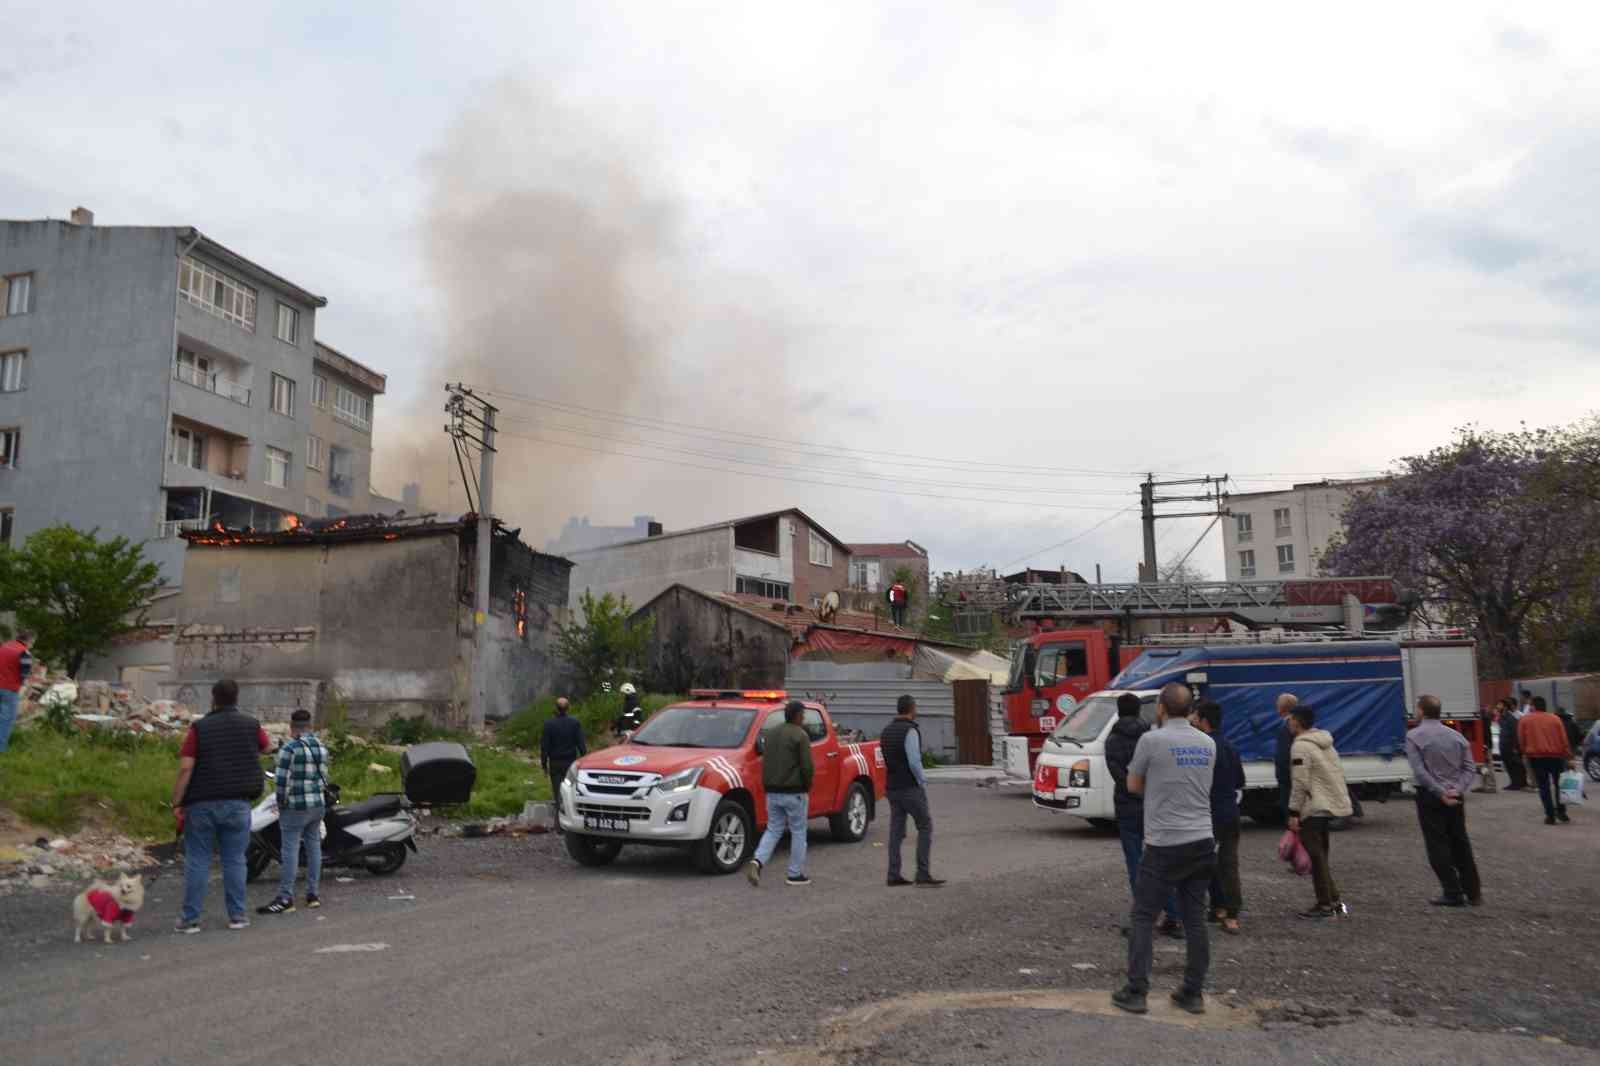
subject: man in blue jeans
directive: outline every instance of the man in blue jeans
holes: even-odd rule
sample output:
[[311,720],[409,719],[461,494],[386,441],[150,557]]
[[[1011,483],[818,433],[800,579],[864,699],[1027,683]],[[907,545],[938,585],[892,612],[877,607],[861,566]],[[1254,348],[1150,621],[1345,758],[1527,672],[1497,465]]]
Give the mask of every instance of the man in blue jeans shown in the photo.
[[259,757],[270,748],[270,740],[257,722],[237,708],[238,684],[225,678],[212,687],[212,710],[191,726],[180,750],[180,768],[173,792],[173,805],[182,822],[185,844],[185,875],[183,909],[175,930],[180,933],[198,933],[212,855],[219,852],[223,875],[224,893],[229,929],[244,929],[250,924],[245,912],[245,855],[250,829],[250,808],[262,789],[264,779]]
[[799,700],[792,700],[785,707],[783,724],[765,734],[763,757],[763,782],[766,798],[767,824],[754,856],[746,866],[746,875],[752,887],[759,887],[761,873],[787,830],[791,839],[786,882],[791,885],[807,885],[812,883],[805,873],[809,795],[814,773],[810,737],[801,724],[805,708]]
[[28,631],[20,630],[13,639],[0,646],[0,753],[8,751],[9,739],[18,714],[21,689],[31,670],[32,660],[29,646],[33,639]]
[[291,738],[279,751],[275,776],[275,792],[279,813],[281,881],[278,897],[257,909],[257,913],[276,915],[295,911],[294,890],[302,839],[306,854],[306,907],[317,910],[321,905],[318,893],[321,868],[321,824],[325,811],[326,768],[332,757],[311,730],[311,713],[301,708],[291,715]]
[[[1105,742],[1105,755],[1108,771],[1114,782],[1114,809],[1132,896],[1136,891],[1138,874],[1144,843],[1144,802],[1142,796],[1129,791],[1127,784],[1128,768],[1140,737],[1151,728],[1142,716],[1142,700],[1132,692],[1124,692],[1117,700],[1118,718]],[[1176,894],[1168,898],[1158,932],[1171,937],[1182,936]],[[1123,934],[1128,935],[1131,926],[1123,926]]]

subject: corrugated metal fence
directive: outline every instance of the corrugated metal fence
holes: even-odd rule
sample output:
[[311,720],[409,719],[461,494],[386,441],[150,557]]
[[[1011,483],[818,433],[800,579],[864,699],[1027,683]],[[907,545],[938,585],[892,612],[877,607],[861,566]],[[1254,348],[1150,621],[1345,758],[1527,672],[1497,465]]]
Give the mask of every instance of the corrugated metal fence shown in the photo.
[[823,680],[797,678],[786,678],[785,687],[792,697],[821,700],[840,728],[861,730],[868,739],[876,739],[896,713],[896,701],[901,694],[909,693],[917,700],[919,730],[926,749],[946,762],[955,761],[958,752],[955,725],[955,707],[953,690],[943,682],[899,679],[842,678]]

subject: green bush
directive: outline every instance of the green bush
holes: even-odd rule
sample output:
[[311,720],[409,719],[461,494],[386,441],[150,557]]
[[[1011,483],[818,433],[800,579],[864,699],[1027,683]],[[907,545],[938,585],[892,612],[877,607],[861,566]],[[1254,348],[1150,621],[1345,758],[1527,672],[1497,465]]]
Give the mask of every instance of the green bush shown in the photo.
[[[497,738],[500,743],[536,752],[539,747],[544,722],[555,715],[555,696],[543,697],[504,721],[497,729]],[[615,693],[599,693],[571,702],[570,712],[583,725],[586,736],[592,739],[602,739],[608,736],[614,719],[622,712],[622,696]],[[684,700],[684,696],[646,693],[641,700],[647,716],[666,706]]]

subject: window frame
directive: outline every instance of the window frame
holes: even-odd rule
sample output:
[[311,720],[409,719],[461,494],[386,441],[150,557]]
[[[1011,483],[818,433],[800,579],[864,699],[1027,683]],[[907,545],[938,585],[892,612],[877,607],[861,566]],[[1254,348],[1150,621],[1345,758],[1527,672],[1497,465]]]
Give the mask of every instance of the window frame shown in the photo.
[[1257,573],[1256,554],[1254,549],[1247,549],[1237,551],[1239,573],[1241,577],[1255,577]]
[[833,544],[814,530],[808,530],[809,536],[809,558],[812,565],[831,567],[833,563]]
[[14,426],[0,426],[0,469],[16,469],[20,451],[20,444],[21,428],[19,424]]
[[[347,500],[354,498],[354,464],[355,450],[337,445],[329,445],[326,450],[326,471],[329,496]],[[346,457],[347,471],[341,472],[335,468],[334,452]],[[345,487],[342,491],[339,486],[342,482]]]
[[[300,310],[280,300],[277,303],[277,311],[274,329],[274,335],[280,341],[295,347],[299,347]],[[285,311],[288,315],[289,329],[289,336],[284,336]]]
[[322,471],[324,467],[326,448],[325,443],[322,438],[314,434],[307,434],[306,465],[308,469]]
[[[167,455],[167,463],[198,471],[206,472],[205,456],[207,445],[207,435],[199,432],[187,426],[173,425],[169,432],[169,447]],[[185,454],[181,456],[177,455],[181,441]]]
[[15,508],[9,506],[0,508],[0,547],[10,547],[13,541],[15,517]]
[[1277,546],[1278,573],[1293,573],[1297,570],[1293,544],[1281,544]]
[[1288,507],[1275,508],[1273,513],[1275,537],[1293,536],[1292,519],[1292,509]]
[[326,411],[328,407],[328,380],[326,376],[314,373],[311,392],[311,403],[313,407]]
[[1239,513],[1234,515],[1236,527],[1236,540],[1241,543],[1253,540],[1253,515],[1249,513]]
[[255,333],[259,299],[259,291],[240,280],[192,256],[185,256],[179,263],[179,297],[200,309],[250,332]]
[[[296,382],[287,376],[272,372],[270,376],[270,382],[269,407],[272,412],[290,418],[294,418],[294,404],[296,388]],[[287,405],[287,411],[278,406],[280,383],[286,387]]]
[[[32,313],[32,282],[34,275],[32,271],[4,275],[0,280],[1,284],[0,301],[0,318],[12,317]],[[16,310],[11,309],[15,296],[16,287],[20,281],[23,286],[22,306]]]
[[[0,351],[0,393],[13,393],[26,391],[27,385],[28,349],[23,348]],[[7,386],[12,375],[9,368],[14,365],[17,369],[15,374],[16,382],[13,388]],[[15,363],[10,362],[15,358]]]
[[361,430],[371,432],[372,399],[342,384],[335,383],[333,413],[335,418]]
[[[1049,688],[1069,680],[1088,677],[1088,647],[1086,641],[1059,641],[1046,644],[1040,648],[1035,660],[1034,679],[1034,688]],[[1073,652],[1081,657],[1082,670],[1076,673],[1068,672],[1061,672],[1061,661]],[[1045,680],[1044,667],[1047,660],[1051,662],[1054,672],[1049,675],[1050,680]]]
[[[767,599],[776,600],[787,603],[792,602],[792,583],[740,574],[735,574],[736,582],[735,593],[760,596]],[[746,585],[753,586],[765,586],[761,589],[741,587]],[[782,590],[780,595],[771,590]]]
[[[266,463],[266,474],[263,482],[270,487],[288,488],[289,472],[292,465],[292,452],[269,445],[264,447],[264,455]],[[281,455],[282,481],[271,480],[276,460]]]

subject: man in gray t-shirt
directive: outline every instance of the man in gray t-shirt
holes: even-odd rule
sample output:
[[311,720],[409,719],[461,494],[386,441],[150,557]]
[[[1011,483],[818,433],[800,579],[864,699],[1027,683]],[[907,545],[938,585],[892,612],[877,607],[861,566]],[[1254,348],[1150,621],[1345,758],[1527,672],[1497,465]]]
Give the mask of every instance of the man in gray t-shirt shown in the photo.
[[1215,866],[1215,847],[1212,832],[1210,793],[1216,750],[1215,742],[1188,721],[1194,694],[1184,684],[1172,683],[1161,689],[1157,711],[1158,727],[1141,736],[1128,767],[1127,788],[1144,796],[1145,838],[1132,912],[1127,985],[1111,995],[1115,1006],[1134,1013],[1146,1013],[1155,919],[1169,893],[1176,892],[1186,941],[1186,960],[1183,987],[1171,994],[1174,1004],[1196,1015],[1204,1011],[1203,986],[1209,966],[1209,946],[1205,920],[1206,895]]

